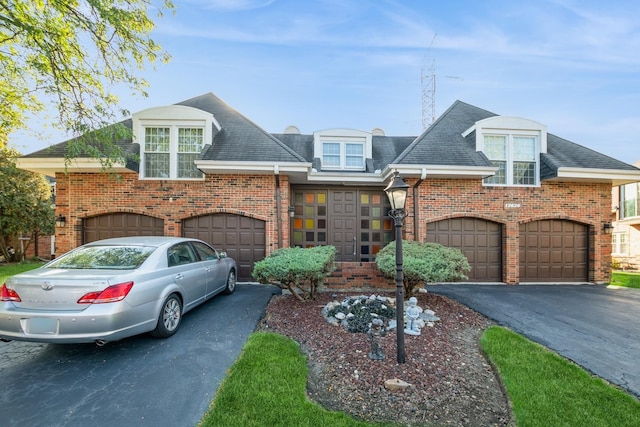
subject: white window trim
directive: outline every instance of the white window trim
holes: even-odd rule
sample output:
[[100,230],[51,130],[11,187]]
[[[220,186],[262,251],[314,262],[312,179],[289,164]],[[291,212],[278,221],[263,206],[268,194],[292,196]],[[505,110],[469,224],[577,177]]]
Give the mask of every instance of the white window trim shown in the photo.
[[[547,129],[545,125],[531,120],[518,117],[499,116],[495,116],[476,122],[474,126],[466,130],[462,135],[464,137],[468,136],[471,132],[476,131],[476,151],[484,152],[484,145],[485,135],[507,136],[507,169],[506,173],[507,181],[505,184],[487,183],[483,180],[483,186],[522,187],[535,187],[540,186],[540,154],[547,152]],[[513,174],[513,154],[511,149],[513,138],[518,136],[529,137],[534,137],[536,140],[536,157],[535,184],[531,185],[512,184]]]
[[[324,157],[323,148],[324,143],[340,143],[340,166],[327,166],[322,164],[322,170],[333,171],[362,171],[366,170],[366,159],[372,158],[372,133],[368,132],[350,129],[330,129],[322,131],[314,132],[314,157],[320,158],[321,163]],[[346,144],[361,144],[363,147],[362,167],[346,167]]]
[[[624,232],[614,232],[612,235],[612,256],[629,256],[629,237],[628,233]],[[624,245],[626,246],[626,252],[618,252],[621,245],[619,237],[624,235],[625,239]]]
[[[133,125],[134,141],[140,143],[140,163],[139,180],[173,180],[200,181],[205,179],[204,174],[198,178],[181,178],[177,177],[178,167],[178,128],[203,128],[203,146],[212,141],[213,129],[214,125],[219,130],[221,129],[219,124],[215,119],[213,115],[205,111],[185,106],[174,105],[165,107],[158,107],[144,110],[133,115]],[[170,177],[145,177],[145,128],[164,128],[170,128]]]

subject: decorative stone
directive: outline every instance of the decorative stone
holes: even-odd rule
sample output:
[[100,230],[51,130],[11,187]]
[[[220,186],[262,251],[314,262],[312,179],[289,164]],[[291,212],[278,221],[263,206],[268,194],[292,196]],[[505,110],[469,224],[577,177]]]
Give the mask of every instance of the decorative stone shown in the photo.
[[336,313],[335,317],[340,320],[344,320],[346,317],[347,316],[343,313],[341,312],[337,312],[339,313]]
[[411,384],[399,379],[390,379],[385,381],[384,385],[387,390],[393,391],[404,390],[411,386]]

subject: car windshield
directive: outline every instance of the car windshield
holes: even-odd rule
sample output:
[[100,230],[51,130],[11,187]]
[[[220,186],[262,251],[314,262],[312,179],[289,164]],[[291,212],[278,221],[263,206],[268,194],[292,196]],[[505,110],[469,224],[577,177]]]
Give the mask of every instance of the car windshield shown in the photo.
[[50,268],[79,269],[101,269],[124,270],[136,269],[141,265],[156,248],[145,246],[90,246],[75,250],[53,261],[45,267]]

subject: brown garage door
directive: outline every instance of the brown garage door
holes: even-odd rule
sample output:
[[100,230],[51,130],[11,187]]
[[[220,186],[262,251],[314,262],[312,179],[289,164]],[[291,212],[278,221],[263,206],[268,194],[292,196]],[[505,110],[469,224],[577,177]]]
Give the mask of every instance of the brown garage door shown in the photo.
[[588,226],[565,220],[544,220],[527,223],[520,226],[520,282],[584,282],[588,280]]
[[265,235],[265,222],[260,220],[232,214],[213,214],[188,219],[183,221],[183,236],[200,239],[213,245],[216,249],[224,251],[238,263],[238,281],[250,281],[254,280],[251,275],[254,263],[261,260],[265,257],[266,240]]
[[427,241],[434,242],[447,246],[460,249],[467,258],[472,270],[468,273],[469,281],[478,282],[502,282],[502,229],[501,224],[477,218],[462,217],[464,218],[454,218],[435,222],[427,224]]
[[112,213],[83,219],[82,224],[83,228],[82,239],[83,244],[107,238],[133,236],[164,236],[164,221],[160,219],[144,215],[129,213]]

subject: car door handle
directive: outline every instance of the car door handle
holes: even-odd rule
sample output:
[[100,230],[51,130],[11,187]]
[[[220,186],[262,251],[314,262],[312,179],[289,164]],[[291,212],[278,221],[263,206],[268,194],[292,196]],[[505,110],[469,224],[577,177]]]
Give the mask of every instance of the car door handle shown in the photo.
[[205,271],[210,272],[211,272],[211,268],[209,267],[205,267]]
[[175,279],[177,280],[180,280],[184,278],[183,274],[179,273],[175,275]]

